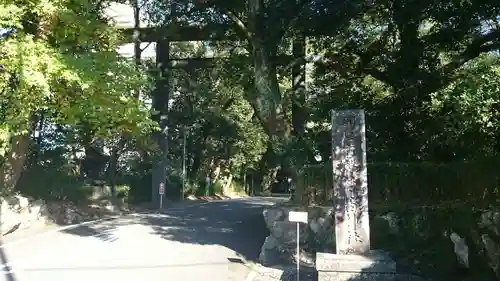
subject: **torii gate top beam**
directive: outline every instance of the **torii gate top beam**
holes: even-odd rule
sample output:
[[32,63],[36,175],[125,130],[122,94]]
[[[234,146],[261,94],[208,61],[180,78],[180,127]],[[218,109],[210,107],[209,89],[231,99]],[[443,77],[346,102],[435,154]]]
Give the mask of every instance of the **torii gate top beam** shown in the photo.
[[133,43],[138,38],[140,42],[156,42],[162,39],[165,39],[171,42],[178,41],[192,41],[215,40],[236,40],[238,37],[233,30],[232,25],[222,24],[212,24],[199,27],[197,26],[178,26],[176,23],[168,26],[162,27],[132,28],[127,28],[123,30],[127,42]]
[[[210,24],[202,26],[178,26],[178,24],[173,24],[161,27],[131,28],[124,28],[123,32],[128,43],[134,43],[138,37],[140,42],[156,42],[164,39],[171,42],[180,41],[198,41],[211,40],[215,41],[228,40],[236,40],[241,39],[234,30],[233,26],[226,24]],[[315,36],[320,34],[304,34],[307,36]]]

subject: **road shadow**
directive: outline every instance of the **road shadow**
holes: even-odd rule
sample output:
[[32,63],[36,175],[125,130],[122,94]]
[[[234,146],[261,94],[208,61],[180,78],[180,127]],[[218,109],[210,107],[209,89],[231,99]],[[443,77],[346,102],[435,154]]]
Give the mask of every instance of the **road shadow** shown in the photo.
[[[259,254],[265,239],[270,233],[266,226],[262,213],[269,204],[261,204],[257,201],[249,200],[233,200],[229,201],[218,201],[179,208],[166,209],[161,212],[147,212],[133,217],[128,217],[104,224],[100,223],[87,225],[65,230],[63,232],[74,235],[95,237],[103,241],[110,242],[116,241],[116,237],[111,239],[113,230],[120,226],[132,223],[145,225],[151,228],[151,234],[157,235],[166,240],[199,245],[218,245],[230,249],[236,253],[239,258],[227,257],[229,263],[237,263],[244,264],[248,262],[258,263]],[[277,265],[271,267],[268,273],[258,273],[255,280],[279,280],[284,281],[289,280],[297,281],[295,266],[283,267]],[[317,274],[313,267],[301,267],[299,281],[310,281],[317,280]]]
[[91,223],[61,230],[64,233],[86,237],[93,237],[109,243],[116,241],[120,237],[116,237],[112,234],[118,227],[130,224],[142,224],[151,228],[151,233],[167,240],[190,244],[207,245],[219,245],[235,251],[238,256],[247,261],[257,262],[261,247],[265,239],[269,234],[262,215],[262,211],[266,205],[253,200],[232,200],[230,201],[216,201],[208,203],[190,205],[185,207],[161,210],[161,213],[155,212],[147,212],[135,217],[131,216],[115,220],[104,222]]
[[146,217],[142,220],[152,227],[153,233],[160,236],[165,239],[184,243],[204,245],[219,245],[232,250],[247,261],[257,262],[261,247],[265,239],[269,234],[262,215],[263,206],[254,202],[241,200],[228,202],[221,201],[197,206],[193,206],[188,209],[168,210],[163,213],[169,216],[169,218]]
[[115,242],[118,238],[113,235],[114,230],[118,227],[118,223],[111,222],[110,224],[101,225],[99,224],[94,224],[82,225],[72,228],[68,228],[61,231],[68,234],[76,235],[84,237],[93,237],[105,242]]

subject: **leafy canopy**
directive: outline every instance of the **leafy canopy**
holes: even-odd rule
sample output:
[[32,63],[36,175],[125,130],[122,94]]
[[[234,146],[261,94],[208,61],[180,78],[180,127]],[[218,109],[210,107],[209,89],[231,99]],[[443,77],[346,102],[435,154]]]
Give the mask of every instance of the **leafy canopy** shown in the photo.
[[115,133],[124,131],[135,134],[145,134],[153,126],[147,109],[134,93],[135,90],[147,90],[151,84],[145,70],[133,62],[119,56],[116,50],[121,41],[119,33],[103,14],[106,3],[82,0],[41,1],[37,0],[15,1],[8,0],[0,3],[0,63],[0,131],[1,155],[8,151],[9,141],[13,136],[27,133],[30,127],[30,121],[42,112],[59,124],[76,125],[83,121],[91,127],[96,136],[108,137]]

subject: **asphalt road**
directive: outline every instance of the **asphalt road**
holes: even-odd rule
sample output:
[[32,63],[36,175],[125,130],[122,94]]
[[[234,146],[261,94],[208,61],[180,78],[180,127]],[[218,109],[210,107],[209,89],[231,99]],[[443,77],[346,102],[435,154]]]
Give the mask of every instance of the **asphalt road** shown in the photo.
[[188,281],[193,280],[247,281],[251,280],[251,267],[247,262],[256,259],[267,232],[261,215],[263,207],[284,199],[255,197],[254,198],[220,201],[178,207],[164,210],[161,214],[155,213],[135,214],[111,220],[81,225],[47,233],[18,241],[3,244],[0,249],[0,256],[2,267],[1,281],[98,281],[103,280],[124,281],[151,280]]

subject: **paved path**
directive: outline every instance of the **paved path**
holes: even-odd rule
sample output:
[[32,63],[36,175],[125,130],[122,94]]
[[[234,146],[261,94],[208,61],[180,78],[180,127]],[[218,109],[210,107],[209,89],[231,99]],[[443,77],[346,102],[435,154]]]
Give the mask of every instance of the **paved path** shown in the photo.
[[261,197],[204,203],[165,210],[160,214],[153,213],[135,214],[112,220],[99,222],[47,233],[21,241],[12,241],[5,244],[0,248],[1,268],[3,273],[0,277],[0,281],[98,281],[103,280],[122,281],[153,280],[183,281],[207,280],[222,281],[249,281],[253,274],[251,268],[245,261],[257,259],[260,246],[267,233],[261,214],[263,207],[274,203],[282,199]]

